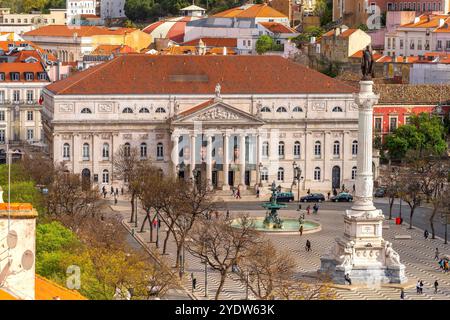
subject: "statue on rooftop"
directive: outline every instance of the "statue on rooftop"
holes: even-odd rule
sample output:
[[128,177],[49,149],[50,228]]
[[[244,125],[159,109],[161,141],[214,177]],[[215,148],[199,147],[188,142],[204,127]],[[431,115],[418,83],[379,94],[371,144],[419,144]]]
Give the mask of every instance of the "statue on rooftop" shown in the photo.
[[373,75],[373,56],[371,50],[369,46],[367,46],[363,51],[363,55],[362,57],[361,64],[362,76],[363,74],[362,80],[371,80],[371,79]]

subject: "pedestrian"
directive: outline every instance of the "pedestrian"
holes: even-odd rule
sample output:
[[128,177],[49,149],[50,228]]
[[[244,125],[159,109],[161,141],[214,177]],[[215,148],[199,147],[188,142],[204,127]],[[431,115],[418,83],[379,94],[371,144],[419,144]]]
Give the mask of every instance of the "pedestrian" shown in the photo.
[[416,285],[416,293],[419,294],[420,294],[420,281],[419,279]]
[[355,184],[353,184],[353,193],[355,193]]
[[102,188],[102,193],[105,193],[106,191],[106,189],[104,185]]
[[229,210],[227,210],[226,215],[226,220],[228,220],[230,215]]
[[424,238],[427,239],[428,239],[429,234],[428,230],[425,230],[424,233]]
[[420,294],[423,294],[423,289],[424,285],[422,279],[420,282]]
[[440,267],[440,269],[444,270],[444,259],[441,258],[438,263]]
[[114,199],[114,204],[117,205],[118,199],[117,201],[117,196],[115,196]]
[[311,251],[311,242],[308,240],[307,239],[305,247],[306,251]]
[[343,184],[342,187],[342,192],[345,192],[345,184]]
[[435,288],[434,293],[437,294],[438,290],[438,285],[439,285],[437,280],[435,280],[434,285],[434,290]]
[[444,272],[447,273],[449,269],[449,267],[448,260],[444,260]]
[[438,248],[436,248],[435,253],[435,258],[433,259],[438,260],[439,260],[439,252]]
[[337,191],[335,187],[333,190],[333,195],[336,196],[337,196]]
[[114,193],[114,188],[115,187],[111,186],[111,195],[115,194]]
[[313,212],[314,214],[318,214],[319,206],[316,204],[314,204],[313,208]]
[[330,194],[331,194],[329,190],[327,194],[327,199],[330,200]]
[[348,282],[350,286],[351,284],[352,286],[351,279],[348,273],[346,273],[344,278],[345,282]]
[[152,225],[154,225],[152,227],[156,229],[158,224],[156,217],[153,221]]
[[117,187],[115,193],[117,197],[119,194],[118,188]]
[[124,190],[122,186],[121,188],[121,195],[125,194],[124,193]]
[[236,197],[236,190],[234,186],[231,186],[232,196],[235,197]]
[[309,188],[308,187],[307,194],[310,195],[310,193],[311,193]]
[[401,289],[400,298],[402,300],[404,300],[405,296],[404,289],[403,288]]
[[306,209],[308,216],[310,213],[310,209],[311,209],[309,204]]
[[303,230],[303,225],[300,225],[299,232],[300,232],[300,236],[302,236]]
[[107,193],[106,189],[103,194],[104,196],[105,199],[107,194]]
[[240,189],[238,188],[237,187],[236,197],[237,199],[241,199]]
[[260,191],[259,187],[257,187],[256,192],[256,197],[259,198],[260,196]]

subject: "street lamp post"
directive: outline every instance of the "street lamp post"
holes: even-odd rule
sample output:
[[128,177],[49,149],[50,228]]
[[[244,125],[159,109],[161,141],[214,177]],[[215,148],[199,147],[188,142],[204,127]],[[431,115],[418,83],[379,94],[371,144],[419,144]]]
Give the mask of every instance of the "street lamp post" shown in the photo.
[[160,222],[159,217],[159,212],[160,211],[156,210],[156,222],[157,220],[156,227],[157,231],[156,238],[156,248],[159,248],[159,226]]
[[205,269],[204,268],[205,278],[205,293],[204,295],[207,299],[208,297],[208,283],[207,278],[208,280],[208,274],[207,261],[208,260],[204,259]]
[[295,161],[294,160],[293,166],[294,176],[294,180],[297,180],[297,196],[298,204],[300,204],[300,183],[303,178],[301,175],[302,171],[300,167],[300,165],[299,167]]
[[247,268],[246,275],[246,299],[244,300],[248,300],[249,294],[249,272]]
[[135,228],[139,227],[138,226],[138,200],[136,196],[135,199],[135,205],[134,203],[135,209]]

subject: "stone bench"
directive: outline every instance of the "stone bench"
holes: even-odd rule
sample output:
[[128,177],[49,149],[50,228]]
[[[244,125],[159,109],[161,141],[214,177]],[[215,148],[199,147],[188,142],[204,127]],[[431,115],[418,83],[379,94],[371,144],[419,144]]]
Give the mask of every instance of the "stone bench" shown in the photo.
[[394,239],[397,240],[406,240],[411,239],[413,238],[409,235],[398,235],[394,236]]

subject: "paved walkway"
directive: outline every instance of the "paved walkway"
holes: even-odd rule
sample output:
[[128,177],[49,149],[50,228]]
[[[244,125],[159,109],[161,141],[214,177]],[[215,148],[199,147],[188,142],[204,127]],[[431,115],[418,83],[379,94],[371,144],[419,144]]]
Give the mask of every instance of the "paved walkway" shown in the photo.
[[[405,288],[405,299],[450,299],[450,273],[446,274],[440,271],[437,262],[433,259],[436,246],[441,253],[450,253],[450,247],[443,244],[442,239],[428,240],[423,239],[423,231],[419,229],[407,229],[407,225],[399,226],[392,221],[386,221],[383,230],[383,235],[385,239],[393,243],[394,249],[400,254],[401,260],[406,266],[406,274],[410,281]],[[297,235],[284,235],[270,234],[266,235],[278,248],[282,248],[292,253],[297,258],[298,272],[315,272],[320,267],[320,257],[329,250],[334,243],[335,238],[343,235],[343,220],[342,213],[335,211],[325,210],[319,212],[318,216],[309,216],[310,220],[316,221],[322,224],[322,231],[315,233],[301,236]],[[387,286],[370,288],[359,288],[348,285],[345,289],[335,288],[338,299],[400,299],[400,289]],[[186,275],[183,282],[186,289],[191,290],[191,281],[190,274],[194,273],[197,280],[197,287],[193,295],[199,299],[204,299],[204,265],[198,259],[193,257],[186,250]],[[226,282],[221,299],[245,299],[245,285],[238,280],[232,273],[230,277]],[[219,282],[219,274],[208,267],[208,294],[210,299],[214,297],[215,290]],[[112,206],[113,210],[121,212],[125,219],[129,219],[129,206],[127,202],[121,202],[116,206]],[[175,258],[175,244],[169,237],[167,259],[174,264]],[[149,232],[147,226],[144,233],[135,233],[138,237],[150,246],[154,246],[154,243],[149,244]],[[424,293],[420,295],[415,294],[415,283],[420,279],[424,281]],[[298,217],[298,212],[290,210],[280,212],[282,217]],[[306,252],[304,247],[307,238],[312,242],[312,252]],[[412,239],[404,240],[395,240],[394,235],[410,235]],[[264,210],[259,211],[247,211],[251,216],[264,216]],[[439,283],[439,294],[434,294],[433,283],[437,279]],[[160,235],[160,249],[165,234],[163,226]],[[144,216],[140,211],[139,222],[143,220]],[[231,212],[232,217],[235,212]]]

